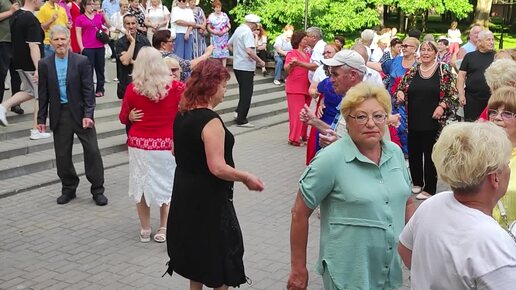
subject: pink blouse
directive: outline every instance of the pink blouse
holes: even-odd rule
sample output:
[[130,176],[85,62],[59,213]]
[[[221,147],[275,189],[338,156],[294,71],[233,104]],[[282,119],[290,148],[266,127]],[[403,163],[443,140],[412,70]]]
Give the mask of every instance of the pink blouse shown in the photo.
[[[286,93],[298,94],[302,94],[309,95],[309,89],[310,83],[308,77],[308,69],[300,66],[292,66],[289,72],[285,82]],[[310,59],[311,55],[309,53],[301,54],[297,49],[293,49],[287,53],[285,61],[285,66],[292,62],[292,59],[295,58],[299,61],[310,63]]]
[[101,48],[105,46],[101,41],[97,40],[96,35],[97,30],[100,30],[105,21],[103,16],[100,14],[95,14],[93,19],[88,18],[85,14],[81,14],[75,21],[75,26],[82,28],[82,42],[84,48]]

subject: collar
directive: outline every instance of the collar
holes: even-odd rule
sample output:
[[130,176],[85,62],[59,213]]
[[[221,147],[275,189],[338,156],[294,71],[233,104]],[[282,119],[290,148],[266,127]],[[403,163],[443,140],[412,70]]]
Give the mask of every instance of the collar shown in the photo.
[[[339,141],[345,146],[342,151],[346,162],[349,163],[355,160],[355,159],[359,161],[364,163],[368,163],[376,165],[376,164],[361,153],[358,149],[356,145],[348,134],[344,134]],[[381,144],[381,154],[380,163],[376,166],[380,167],[386,162],[392,158],[393,154],[392,149],[390,149],[388,145],[384,142],[382,137]]]

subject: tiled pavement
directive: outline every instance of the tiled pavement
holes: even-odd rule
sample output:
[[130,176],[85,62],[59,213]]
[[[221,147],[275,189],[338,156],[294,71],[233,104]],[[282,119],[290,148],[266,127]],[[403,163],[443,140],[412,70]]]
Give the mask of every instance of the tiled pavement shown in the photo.
[[[164,272],[167,260],[166,245],[152,242],[144,244],[138,241],[139,225],[134,203],[127,195],[128,169],[126,165],[106,170],[106,194],[110,200],[109,206],[96,207],[89,194],[88,182],[82,175],[77,198],[67,205],[59,206],[54,202],[60,191],[60,185],[56,184],[0,199],[0,289],[187,289],[187,280],[177,275],[161,277]],[[286,145],[288,124],[284,124],[237,136],[234,153],[237,167],[255,173],[265,181],[266,189],[260,193],[247,191],[242,184],[235,185],[235,204],[244,235],[246,273],[253,281],[252,285],[243,285],[240,289],[285,289],[290,266],[289,234],[290,211],[297,189],[297,180],[304,167],[305,148],[296,148]],[[317,217],[313,214],[310,225],[308,259],[311,263],[309,289],[322,289],[322,283],[318,274],[313,271],[313,265],[318,253],[319,226]],[[151,212],[153,227],[157,228],[158,211],[154,207]]]

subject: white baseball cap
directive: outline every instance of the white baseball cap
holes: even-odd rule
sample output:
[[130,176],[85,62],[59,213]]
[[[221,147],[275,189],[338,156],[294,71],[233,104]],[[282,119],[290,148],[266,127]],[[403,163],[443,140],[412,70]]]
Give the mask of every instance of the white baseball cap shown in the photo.
[[249,14],[245,16],[245,21],[251,23],[259,23],[261,22],[261,18],[258,16],[254,14]]
[[333,58],[329,59],[321,59],[322,63],[328,66],[333,67],[341,66],[345,65],[349,67],[362,72],[363,73],[367,73],[367,68],[363,57],[357,52],[353,50],[341,50],[335,54]]

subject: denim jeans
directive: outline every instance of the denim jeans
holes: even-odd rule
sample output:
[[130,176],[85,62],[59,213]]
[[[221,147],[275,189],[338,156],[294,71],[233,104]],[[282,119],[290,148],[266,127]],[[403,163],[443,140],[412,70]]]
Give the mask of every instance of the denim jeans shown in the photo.
[[187,41],[186,42],[184,38],[185,34],[183,33],[177,33],[175,38],[174,41],[174,54],[175,54],[182,58],[186,60],[191,60],[192,58],[192,51],[193,45],[192,38],[191,34]]
[[275,55],[274,58],[276,63],[275,66],[274,80],[281,80],[282,78],[282,74],[284,62],[284,57],[278,56],[280,55]]
[[95,93],[100,92],[104,93],[105,91],[104,87],[105,81],[105,47],[99,48],[83,48],[82,54],[86,56],[89,60],[92,67],[95,71],[97,82]]

